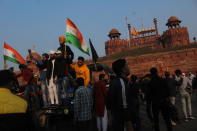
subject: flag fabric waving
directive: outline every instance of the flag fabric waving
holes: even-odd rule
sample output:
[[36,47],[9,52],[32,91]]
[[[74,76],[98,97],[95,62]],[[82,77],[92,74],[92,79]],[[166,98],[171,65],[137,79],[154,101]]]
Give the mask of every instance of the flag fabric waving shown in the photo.
[[134,28],[132,31],[132,35],[134,36],[138,36],[139,34],[138,30]]
[[91,41],[91,39],[89,39],[90,48],[92,53],[92,59],[96,64],[98,57],[98,55]]
[[4,41],[4,60],[7,60],[17,64],[22,64],[26,63],[26,62],[22,56],[14,49],[6,43]]
[[83,37],[81,33],[77,27],[71,20],[67,18],[66,25],[67,26],[66,33],[66,41],[80,50],[88,55],[89,55],[89,49],[86,43],[85,42]]

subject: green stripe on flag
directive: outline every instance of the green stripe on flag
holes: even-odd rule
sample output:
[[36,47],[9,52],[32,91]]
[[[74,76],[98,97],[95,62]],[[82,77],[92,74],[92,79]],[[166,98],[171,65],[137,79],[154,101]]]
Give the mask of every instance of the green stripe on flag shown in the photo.
[[77,37],[70,33],[66,32],[66,41],[80,50],[85,53],[89,55],[89,51],[87,47],[87,51],[83,50],[81,47],[81,45],[79,39]]
[[8,60],[8,61],[18,64],[20,64],[17,60],[11,57],[4,55],[4,60]]

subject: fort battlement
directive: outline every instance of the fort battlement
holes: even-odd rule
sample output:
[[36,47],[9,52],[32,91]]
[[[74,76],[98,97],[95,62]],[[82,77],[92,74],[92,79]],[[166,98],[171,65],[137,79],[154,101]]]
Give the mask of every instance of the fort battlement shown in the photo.
[[155,49],[166,48],[170,48],[178,46],[182,46],[189,45],[190,43],[189,39],[189,35],[188,31],[186,27],[181,27],[180,25],[181,21],[176,17],[173,16],[168,19],[166,26],[168,26],[168,29],[161,35],[158,34],[157,21],[155,18],[153,21],[155,26],[154,27],[154,28],[143,29],[140,31],[139,31],[134,28],[131,33],[131,28],[130,24],[128,24],[129,34],[129,39],[120,39],[121,33],[116,29],[115,28],[110,31],[108,35],[110,39],[105,42],[105,49],[107,57],[109,55],[124,51],[129,50],[146,47]]

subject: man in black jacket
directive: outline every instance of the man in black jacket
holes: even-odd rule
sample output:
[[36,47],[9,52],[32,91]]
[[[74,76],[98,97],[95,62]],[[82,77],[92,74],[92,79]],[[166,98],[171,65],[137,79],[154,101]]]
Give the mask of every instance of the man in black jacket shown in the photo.
[[47,77],[47,67],[49,56],[47,53],[43,53],[42,55],[42,59],[33,58],[35,57],[32,55],[30,48],[28,51],[29,53],[30,58],[36,62],[36,66],[37,66],[40,72],[40,79],[42,92],[42,96],[43,106],[45,107],[49,105],[49,100],[47,96],[48,96]]
[[154,126],[155,131],[160,131],[159,126],[159,116],[160,110],[165,121],[167,128],[168,131],[172,131],[172,127],[171,123],[170,116],[168,108],[169,100],[169,91],[165,84],[165,82],[162,78],[158,76],[157,69],[155,68],[151,68],[150,72],[151,74],[151,79],[148,86],[147,93],[147,101],[151,103],[152,107],[152,112],[153,116]]
[[65,45],[65,41],[66,41],[64,36],[60,36],[59,39],[60,46],[57,50],[61,51],[63,59],[64,58],[66,62],[66,71],[65,69],[66,73],[65,71],[66,76],[73,76],[71,77],[75,78],[75,71],[70,67],[70,63],[71,65],[74,58],[74,54],[68,45]]
[[164,81],[165,79],[165,83],[169,91],[169,97],[172,104],[175,105],[175,100],[177,91],[176,86],[176,81],[174,79],[170,78],[170,72],[165,72],[165,77]]
[[74,55],[72,51],[69,46],[65,45],[65,38],[64,36],[60,36],[59,39],[60,46],[57,51],[56,54],[55,71],[54,75],[57,77],[57,87],[59,100],[61,104],[63,104],[65,100],[66,96],[66,91],[69,87],[69,80],[68,78],[69,74],[69,70],[71,70],[70,65],[71,64],[74,57]]
[[131,119],[133,119],[133,123],[135,131],[140,131],[141,129],[140,130],[141,126],[140,113],[140,104],[139,97],[140,87],[140,83],[136,80],[138,79],[136,75],[131,75],[130,79],[130,83],[129,84],[131,89],[132,105],[132,111],[133,109],[132,114],[133,118]]
[[107,97],[107,107],[110,112],[111,112],[112,118],[112,125],[113,131],[124,131],[124,125],[126,125],[127,130],[133,130],[133,127],[131,122],[132,118],[132,109],[131,104],[132,106],[131,88],[129,86],[128,80],[127,78],[130,73],[128,66],[125,59],[119,59],[112,63],[112,68],[116,75],[116,78],[114,78],[110,85],[109,90]]
[[[170,72],[165,72],[165,80],[164,78],[166,86],[169,91],[169,96],[170,102],[173,104],[171,105],[175,105],[176,97],[177,92],[176,83],[175,79],[171,78],[170,76]],[[178,121],[178,116],[170,116],[172,117],[171,124],[175,126],[177,121]]]
[[66,41],[64,36],[60,36],[59,39],[60,47],[57,49],[62,52],[62,55],[66,60],[68,64],[71,64],[74,57],[74,54],[68,45],[65,45],[65,41]]
[[63,104],[64,102],[64,100],[66,96],[66,91],[69,85],[67,84],[69,84],[67,75],[66,74],[67,67],[67,63],[66,59],[62,56],[62,52],[58,50],[56,53],[55,65],[54,72],[54,76],[56,79],[56,83],[58,95],[58,97],[60,104]]

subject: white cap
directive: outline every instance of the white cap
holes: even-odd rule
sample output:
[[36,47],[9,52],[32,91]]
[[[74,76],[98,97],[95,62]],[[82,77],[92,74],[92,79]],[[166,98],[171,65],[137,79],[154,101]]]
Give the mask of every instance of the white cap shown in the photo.
[[51,50],[50,49],[49,54],[55,54],[55,51]]
[[59,54],[63,53],[59,50],[58,50],[54,53]]

